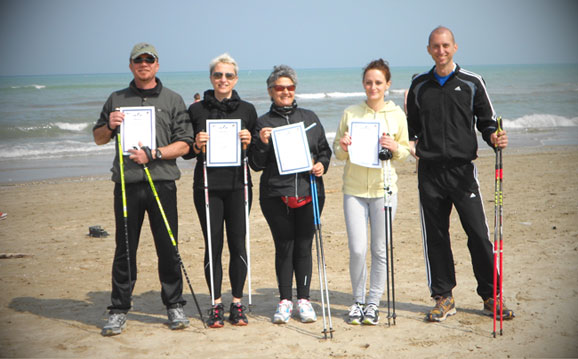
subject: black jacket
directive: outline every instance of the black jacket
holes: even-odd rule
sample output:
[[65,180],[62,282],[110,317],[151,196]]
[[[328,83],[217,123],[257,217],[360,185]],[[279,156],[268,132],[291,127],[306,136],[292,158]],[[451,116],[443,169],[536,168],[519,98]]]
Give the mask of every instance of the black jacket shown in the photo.
[[456,69],[442,87],[434,76],[435,66],[427,73],[422,74],[414,79],[409,90],[407,99],[409,140],[418,138],[417,153],[419,160],[441,162],[468,162],[477,158],[477,144],[476,127],[482,134],[483,139],[491,146],[490,136],[497,128],[495,113],[482,77],[474,73],[463,69],[456,65]]
[[[259,118],[253,132],[252,147],[249,157],[249,162],[254,171],[263,171],[260,181],[260,198],[266,198],[286,196],[307,196],[311,194],[309,171],[287,175],[280,175],[278,169],[274,148],[271,141],[267,144],[261,142],[259,134],[260,130],[265,127],[277,127],[302,122],[306,128],[312,124],[317,124],[306,132],[310,151],[315,162],[321,162],[327,172],[332,152],[326,138],[324,130],[317,116],[312,111],[295,107],[289,114],[284,114],[276,110],[274,104],[270,111]],[[317,178],[318,196],[323,197],[324,193],[323,178]]]
[[[255,108],[251,103],[241,100],[237,92],[234,89],[231,98],[219,102],[214,95],[214,90],[206,90],[202,101],[191,104],[188,110],[194,132],[194,136],[201,131],[206,131],[206,119],[241,119],[241,127],[252,132],[256,122],[257,116]],[[209,190],[236,190],[244,188],[243,165],[236,167],[207,167],[208,184]],[[204,158],[202,153],[195,154],[191,145],[190,153],[183,157],[187,159],[198,157],[194,172],[194,180],[193,187],[196,191],[204,189],[203,165]],[[250,173],[248,173],[248,183],[252,187]]]

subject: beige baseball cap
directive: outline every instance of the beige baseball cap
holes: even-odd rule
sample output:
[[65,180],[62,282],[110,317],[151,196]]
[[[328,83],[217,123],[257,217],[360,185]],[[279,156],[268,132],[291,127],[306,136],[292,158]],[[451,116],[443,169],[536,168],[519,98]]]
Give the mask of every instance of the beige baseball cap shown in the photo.
[[141,43],[135,44],[132,50],[130,55],[130,59],[133,60],[143,54],[148,54],[153,56],[158,59],[159,57],[157,52],[154,46],[148,43]]

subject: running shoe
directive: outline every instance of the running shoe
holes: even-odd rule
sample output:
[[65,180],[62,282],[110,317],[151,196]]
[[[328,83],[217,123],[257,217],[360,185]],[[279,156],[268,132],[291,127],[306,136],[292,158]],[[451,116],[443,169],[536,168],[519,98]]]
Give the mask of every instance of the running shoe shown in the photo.
[[317,319],[316,314],[309,300],[307,299],[299,299],[298,301],[298,305],[300,317],[301,322],[306,323],[311,323],[316,321]]
[[456,311],[454,298],[451,296],[445,297],[439,296],[434,297],[436,303],[435,307],[426,315],[426,320],[432,322],[440,322],[445,320],[447,316],[455,315],[457,311]]
[[[492,297],[485,300],[484,299],[484,304],[483,313],[486,315],[493,317],[493,312],[494,300]],[[506,307],[505,303],[502,303],[503,307],[502,312],[502,316],[504,320],[506,320],[513,319],[515,316],[514,312]],[[496,309],[496,316],[499,320],[500,318],[500,306],[499,297],[497,298]]]
[[7,215],[8,214],[4,212],[0,212],[0,220],[6,219]]
[[365,307],[363,315],[363,319],[362,323],[366,325],[377,325],[379,321],[379,311],[377,305],[370,303]]
[[222,303],[218,303],[213,306],[210,310],[209,314],[209,318],[207,321],[208,326],[211,328],[222,328],[224,325],[224,306]]
[[360,325],[362,322],[364,318],[364,304],[362,304],[357,302],[351,306],[349,310],[348,321],[349,324],[356,325]]
[[276,312],[273,317],[273,323],[278,324],[284,324],[288,322],[291,317],[293,307],[293,303],[287,299],[283,299],[278,305],[278,307]]
[[170,329],[173,330],[183,329],[189,326],[189,321],[184,312],[182,305],[178,304],[176,307],[167,309],[168,320]]
[[229,318],[228,319],[231,324],[238,326],[245,326],[248,324],[248,320],[245,314],[246,307],[244,306],[239,302],[237,303],[231,303],[230,310]]
[[110,313],[109,317],[107,322],[102,329],[101,334],[103,336],[110,336],[119,335],[126,327],[127,316],[126,313]]

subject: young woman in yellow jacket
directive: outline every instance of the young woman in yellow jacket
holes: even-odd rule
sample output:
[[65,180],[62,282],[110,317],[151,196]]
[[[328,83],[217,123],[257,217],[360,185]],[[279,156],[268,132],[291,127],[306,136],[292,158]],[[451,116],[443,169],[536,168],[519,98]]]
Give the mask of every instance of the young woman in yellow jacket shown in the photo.
[[[349,126],[352,120],[371,120],[380,122],[381,136],[379,140],[381,147],[389,150],[393,155],[392,160],[403,160],[410,154],[406,116],[402,109],[391,101],[385,101],[385,94],[391,84],[391,74],[388,64],[381,58],[368,64],[363,73],[363,84],[366,94],[366,100],[362,103],[348,107],[344,112],[333,144],[333,149],[337,159],[346,161],[343,177],[344,211],[350,255],[350,272],[354,301],[349,313],[349,324],[358,324],[376,325],[379,321],[378,305],[384,290],[387,272],[385,232],[384,193],[384,173],[382,168],[370,168],[350,163],[348,149],[352,142]],[[371,270],[369,291],[366,297],[366,287],[367,273],[366,269],[367,237],[367,225],[369,221],[371,231]],[[395,215],[397,204],[397,174],[392,166],[389,175],[392,194],[392,215]]]

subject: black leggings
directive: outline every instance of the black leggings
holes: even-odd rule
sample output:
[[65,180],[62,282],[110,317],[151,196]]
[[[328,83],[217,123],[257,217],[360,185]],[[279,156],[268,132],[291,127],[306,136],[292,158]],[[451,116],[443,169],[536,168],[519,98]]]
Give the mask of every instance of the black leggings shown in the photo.
[[[130,253],[131,283],[129,284],[125,233],[121,185],[116,183],[114,191],[114,206],[116,222],[116,247],[112,270],[111,312],[128,312],[131,306],[131,293],[137,279],[137,252],[142,224],[147,212],[158,258],[158,272],[161,285],[161,297],[164,305],[168,307],[186,303],[182,296],[183,283],[179,260],[170,238],[156,200],[148,182],[143,182],[126,184],[128,238]],[[161,202],[172,232],[176,242],[178,237],[177,191],[175,181],[156,181],[155,187]]]
[[[209,204],[211,228],[211,236],[214,285],[214,299],[221,298],[221,288],[223,273],[221,260],[224,241],[224,223],[226,224],[227,240],[230,255],[229,274],[233,297],[242,298],[245,281],[247,274],[247,256],[245,242],[245,222],[244,189],[232,191],[209,191]],[[205,242],[204,268],[206,281],[210,291],[211,286],[206,219],[206,214],[204,190],[194,189],[194,202],[202,229]],[[249,188],[249,208],[251,207],[252,197],[252,192]]]
[[[308,299],[312,272],[312,242],[315,230],[314,225],[313,204],[311,203],[295,209],[290,208],[278,197],[260,199],[261,209],[270,227],[275,245],[275,266],[280,296],[281,300],[285,299],[292,300],[292,282],[294,273],[296,282],[298,299]],[[320,213],[324,203],[324,197],[319,197]]]

